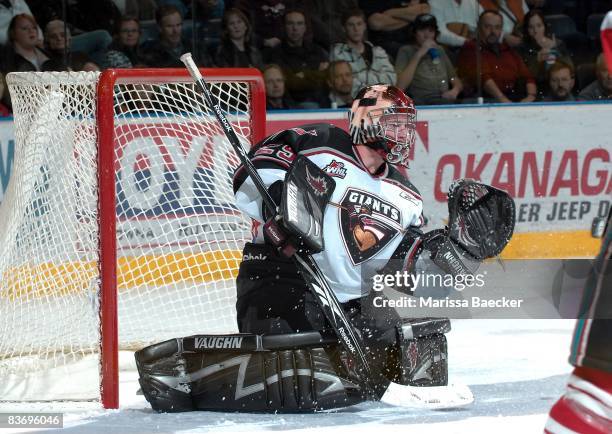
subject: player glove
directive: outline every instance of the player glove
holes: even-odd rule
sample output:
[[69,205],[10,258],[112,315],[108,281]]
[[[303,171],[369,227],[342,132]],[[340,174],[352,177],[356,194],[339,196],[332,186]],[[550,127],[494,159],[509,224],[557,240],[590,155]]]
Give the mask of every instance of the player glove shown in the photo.
[[448,195],[449,220],[447,228],[443,232],[435,231],[425,234],[427,238],[424,242],[426,248],[432,252],[432,258],[435,263],[447,272],[454,274],[467,274],[475,272],[480,262],[485,259],[497,256],[508,243],[513,233],[515,221],[515,205],[513,199],[505,192],[485,184],[469,179],[460,179],[451,184]]
[[299,249],[303,249],[311,253],[318,253],[324,249],[323,230],[323,219],[326,206],[335,188],[335,181],[314,163],[304,156],[298,156],[287,173],[283,182],[280,204],[275,215],[269,218],[264,225],[264,233],[266,240],[272,244],[284,255],[290,257]]

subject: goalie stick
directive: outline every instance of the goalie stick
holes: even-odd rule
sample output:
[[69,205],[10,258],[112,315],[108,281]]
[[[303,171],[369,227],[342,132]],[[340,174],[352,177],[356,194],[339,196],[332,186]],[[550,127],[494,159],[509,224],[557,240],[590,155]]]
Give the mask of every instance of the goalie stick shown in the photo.
[[[365,355],[364,346],[342,308],[338,300],[312,256],[303,252],[297,252],[292,256],[305,281],[332,326],[344,348],[353,356],[358,367],[358,374],[361,385],[371,399],[379,399],[371,382],[372,375],[370,367]],[[249,159],[247,154],[233,128],[223,112],[219,104],[213,103],[212,95],[206,82],[192,58],[191,53],[185,53],[180,58],[196,83],[207,106],[212,107],[214,113],[226,136],[255,185],[266,207],[271,215],[276,213],[277,205],[266,188],[254,165]]]
[[[298,251],[292,257],[307,285],[331,325],[341,344],[354,358],[357,368],[360,385],[370,399],[400,406],[428,408],[448,408],[468,405],[474,400],[469,387],[462,385],[431,387],[419,387],[403,385],[391,382],[382,399],[378,396],[372,383],[371,369],[365,354],[363,342],[348,319],[338,300],[323,274],[311,255]],[[191,53],[185,53],[180,58],[198,87],[205,103],[212,108],[215,115],[226,136],[255,185],[266,207],[272,214],[276,212],[277,206],[247,154],[233,128],[227,119],[219,104],[214,104],[209,87],[192,58]],[[419,389],[429,389],[424,391]]]

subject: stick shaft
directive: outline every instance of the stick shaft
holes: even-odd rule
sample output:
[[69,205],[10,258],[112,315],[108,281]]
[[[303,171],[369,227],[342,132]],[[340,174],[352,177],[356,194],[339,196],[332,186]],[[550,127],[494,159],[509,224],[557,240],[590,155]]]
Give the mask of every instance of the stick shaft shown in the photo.
[[[297,252],[293,257],[295,262],[312,293],[334,329],[343,347],[354,356],[359,367],[361,385],[371,397],[375,396],[374,390],[370,382],[371,376],[371,370],[366,358],[363,344],[346,315],[333,291],[312,256],[301,252]],[[199,88],[201,94],[205,101],[206,105],[211,107],[225,134],[260,194],[265,205],[273,215],[276,211],[277,206],[266,188],[264,183],[247,154],[231,125],[220,107],[219,103],[215,104],[208,86],[194,62],[189,52],[180,57]]]

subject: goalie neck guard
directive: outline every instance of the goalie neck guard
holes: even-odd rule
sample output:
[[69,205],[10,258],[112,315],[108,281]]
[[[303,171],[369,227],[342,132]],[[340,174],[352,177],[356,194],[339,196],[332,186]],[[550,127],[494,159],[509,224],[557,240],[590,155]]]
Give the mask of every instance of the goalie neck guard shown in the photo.
[[408,166],[410,147],[414,144],[416,131],[416,110],[411,99],[407,96],[398,87],[382,84],[378,84],[365,87],[359,91],[349,112],[349,129],[354,145],[365,145],[381,152],[388,163]]

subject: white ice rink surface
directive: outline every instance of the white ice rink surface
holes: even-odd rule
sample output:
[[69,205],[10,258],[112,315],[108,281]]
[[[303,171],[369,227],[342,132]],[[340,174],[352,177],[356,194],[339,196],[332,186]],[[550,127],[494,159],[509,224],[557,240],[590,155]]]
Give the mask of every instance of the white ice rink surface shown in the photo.
[[95,403],[58,403],[0,404],[0,412],[21,411],[64,412],[64,429],[28,430],[0,429],[0,434],[19,432],[92,434],[111,433],[141,434],[152,433],[256,432],[351,433],[475,433],[541,433],[550,407],[563,391],[567,377],[571,369],[567,361],[574,320],[541,320],[519,319],[510,320],[471,319],[452,321],[453,330],[448,334],[450,380],[469,384],[475,396],[475,402],[466,408],[442,411],[398,408],[378,403],[369,403],[336,411],[314,414],[250,414],[207,412],[198,412],[174,414],[158,414],[152,411],[142,396],[136,395],[138,377],[134,371],[121,372],[121,409],[112,411],[102,410]]

